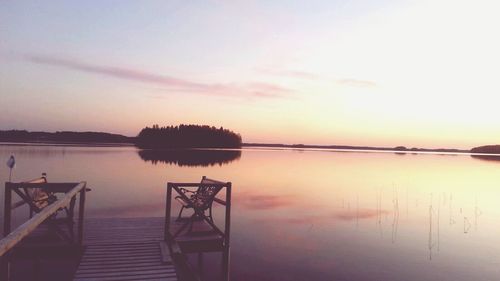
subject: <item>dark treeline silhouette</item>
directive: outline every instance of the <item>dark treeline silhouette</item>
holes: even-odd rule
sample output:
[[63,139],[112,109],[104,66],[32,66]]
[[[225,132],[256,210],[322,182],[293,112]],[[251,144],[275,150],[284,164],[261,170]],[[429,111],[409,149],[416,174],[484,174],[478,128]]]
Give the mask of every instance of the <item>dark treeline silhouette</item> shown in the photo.
[[[487,145],[485,146],[481,146],[471,149],[471,153],[485,154],[500,154],[500,145]],[[500,155],[476,155],[472,154],[471,157],[483,160],[496,161],[500,161]]]
[[488,145],[484,146],[474,147],[475,148],[471,149],[471,153],[475,153],[494,154],[500,154],[500,145]]
[[5,131],[0,131],[0,142],[44,142],[48,143],[52,142],[57,143],[134,143],[135,138],[127,137],[122,135],[99,132],[80,132],[64,131],[52,133],[50,132],[31,132],[24,130],[9,130]]
[[180,150],[139,150],[138,153],[142,160],[155,164],[161,163],[172,164],[180,166],[210,166],[227,164],[233,161],[238,160],[241,156],[241,151],[237,150],[210,150],[188,149],[182,149]]
[[136,139],[136,145],[141,148],[153,149],[170,148],[240,148],[242,141],[241,136],[238,134],[226,129],[207,126],[193,125],[185,125],[161,127],[155,125],[152,127],[147,127],[141,130]]

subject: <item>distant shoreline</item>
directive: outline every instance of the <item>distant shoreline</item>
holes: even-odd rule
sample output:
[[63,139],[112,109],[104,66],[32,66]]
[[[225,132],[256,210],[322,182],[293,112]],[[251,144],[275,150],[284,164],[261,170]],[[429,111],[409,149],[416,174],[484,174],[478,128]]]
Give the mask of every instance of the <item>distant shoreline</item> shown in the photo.
[[[105,147],[128,147],[132,146],[140,148],[148,148],[138,146],[138,137],[128,137],[123,135],[100,132],[73,132],[69,131],[52,133],[44,132],[31,132],[20,130],[0,131],[0,145],[27,145],[82,146]],[[500,145],[491,145],[475,147],[469,150],[465,149],[441,148],[418,148],[416,147],[408,148],[404,146],[388,147],[344,145],[319,145],[297,144],[261,143],[244,143],[240,142],[242,148],[275,148],[304,149],[323,149],[351,151],[377,151],[398,153],[402,154],[409,153],[430,153],[471,154],[481,157],[481,155],[496,157],[500,155]],[[205,149],[198,144],[197,147],[172,147],[171,149]],[[208,150],[216,147],[204,147]],[[222,150],[225,147],[217,147]],[[166,146],[164,149],[170,149]],[[197,126],[203,129],[204,127]]]
[[[423,149],[421,148],[417,150],[412,149],[404,150],[395,150],[394,148],[378,147],[354,146],[343,146],[333,145],[329,146],[313,145],[300,145],[272,144],[244,143],[241,148],[184,148],[162,149],[156,149],[160,151],[167,150],[239,150],[242,148],[257,149],[282,150],[288,149],[297,150],[319,151],[322,150],[326,151],[349,152],[383,153],[406,154],[430,154],[453,155],[468,155],[476,159],[495,161],[500,161],[500,153],[477,153],[469,150],[449,149]],[[13,141],[6,142],[0,141],[0,146],[4,146],[8,145],[13,146],[28,146],[32,145],[43,146],[80,147],[93,147],[110,148],[133,147],[139,150],[154,151],[155,149],[144,149],[139,148],[133,143],[107,143],[85,142],[46,142],[34,141],[12,142]]]
[[271,144],[249,143],[243,143],[242,146],[245,147],[264,147],[283,148],[306,149],[324,149],[347,150],[358,150],[381,151],[385,151],[398,153],[399,152],[403,153],[420,152],[462,153],[470,153],[470,150],[451,149],[445,148],[432,149],[422,148],[407,148],[403,146],[391,147],[383,147],[361,146],[339,145],[312,145],[296,144],[292,145],[282,144]]
[[[418,148],[404,149],[401,147],[392,148],[388,147],[353,146],[337,145],[298,145],[255,143],[243,143],[241,148],[280,148],[303,149],[328,149],[335,150],[358,151],[378,151],[400,153],[419,153],[423,152],[440,153],[471,153],[471,150],[447,149],[430,149]],[[136,147],[135,143],[120,143],[98,142],[68,142],[46,141],[0,141],[0,145],[8,145],[27,146],[31,145],[50,146],[77,146],[100,147]],[[203,149],[205,148],[191,148],[194,149]],[[207,147],[206,149],[212,149],[214,148]]]
[[45,141],[2,141],[0,139],[0,145],[26,146],[34,145],[45,146],[66,146],[70,147],[72,146],[76,147],[80,146],[84,147],[135,147],[135,143],[118,143],[96,142],[57,142],[51,141],[53,142]]

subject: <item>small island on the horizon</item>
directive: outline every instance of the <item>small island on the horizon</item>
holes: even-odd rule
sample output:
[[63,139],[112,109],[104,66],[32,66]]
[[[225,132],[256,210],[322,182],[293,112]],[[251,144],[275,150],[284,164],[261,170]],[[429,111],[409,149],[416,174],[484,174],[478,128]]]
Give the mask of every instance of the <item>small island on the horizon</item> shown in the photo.
[[222,127],[218,128],[205,125],[184,125],[182,124],[178,126],[172,126],[160,127],[156,125],[142,129],[135,141],[136,146],[143,149],[161,149],[206,148],[240,148],[242,145],[242,139],[240,135],[232,131]]
[[469,150],[449,148],[419,148],[415,147],[409,148],[404,146],[388,147],[344,145],[320,145],[265,143],[244,143],[240,134],[227,129],[204,125],[186,125],[182,124],[177,126],[169,126],[161,127],[157,125],[143,128],[137,136],[133,137],[103,132],[82,132],[68,131],[48,132],[20,130],[0,130],[0,142],[11,143],[69,144],[80,145],[125,145],[136,146],[142,149],[179,149],[202,148],[230,148],[253,147],[276,148],[315,149],[360,150],[392,151],[400,153],[413,152],[463,153],[484,154],[500,154],[500,145],[488,145],[475,147]]

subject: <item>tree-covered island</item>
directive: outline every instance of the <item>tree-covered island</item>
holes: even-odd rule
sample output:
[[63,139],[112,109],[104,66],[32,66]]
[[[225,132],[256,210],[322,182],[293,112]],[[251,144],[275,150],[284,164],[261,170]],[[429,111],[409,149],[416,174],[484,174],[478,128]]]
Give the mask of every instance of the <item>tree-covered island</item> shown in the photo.
[[240,135],[230,130],[222,128],[223,127],[217,128],[212,126],[185,125],[160,127],[157,125],[153,125],[155,126],[143,128],[136,138],[136,146],[143,149],[166,149],[189,148],[240,148],[242,144],[242,139]]

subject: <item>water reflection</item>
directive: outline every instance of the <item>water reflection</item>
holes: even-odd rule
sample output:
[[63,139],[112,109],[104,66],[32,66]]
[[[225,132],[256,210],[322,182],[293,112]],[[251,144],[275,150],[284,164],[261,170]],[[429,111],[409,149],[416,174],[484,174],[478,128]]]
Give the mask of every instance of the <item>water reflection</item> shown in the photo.
[[[167,154],[163,159],[156,153],[140,152],[135,148],[68,148],[54,147],[0,147],[0,160],[4,162],[14,153],[19,164],[14,172],[16,179],[32,178],[46,171],[54,181],[87,180],[92,190],[88,195],[87,217],[105,216],[162,217],[165,212],[166,181],[196,181],[203,175],[231,180],[234,186],[233,193],[231,247],[231,280],[404,280],[408,281],[453,280],[500,280],[500,273],[497,266],[500,262],[500,223],[498,162],[484,161],[465,155],[406,154],[321,151],[264,150],[247,149],[242,152],[230,150],[231,157],[212,157],[199,163],[205,157]],[[220,268],[219,252],[214,259],[207,252],[199,266],[204,272]],[[8,180],[8,169],[0,161],[0,182]],[[221,207],[213,210],[217,216],[223,215]],[[192,256],[192,263],[196,265],[199,255]],[[202,156],[212,152],[194,151]],[[0,191],[0,203],[4,196]]]
[[476,155],[472,154],[471,157],[476,159],[488,161],[496,161],[500,162],[500,155]]
[[194,149],[192,150],[139,150],[138,153],[142,160],[153,163],[155,166],[159,163],[164,163],[173,165],[195,167],[201,166],[205,167],[217,165],[221,166],[240,159],[241,155],[241,151],[237,150],[202,150]]
[[246,209],[255,210],[267,210],[279,208],[284,207],[288,207],[297,204],[297,200],[294,196],[286,195],[274,195],[260,194],[253,192],[246,192],[238,195],[234,200],[242,207]]

